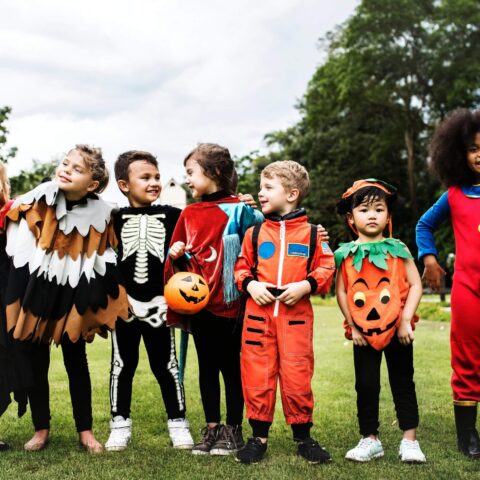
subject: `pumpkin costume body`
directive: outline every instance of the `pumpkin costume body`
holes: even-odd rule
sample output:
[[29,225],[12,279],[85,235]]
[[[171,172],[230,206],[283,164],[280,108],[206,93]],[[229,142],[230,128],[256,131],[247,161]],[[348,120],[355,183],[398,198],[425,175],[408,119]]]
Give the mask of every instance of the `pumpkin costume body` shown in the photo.
[[[403,258],[412,258],[403,243],[396,239],[386,239],[380,242],[367,243],[361,244],[354,242],[343,244],[335,252],[337,268],[341,268],[341,272],[346,289],[348,306],[356,327],[371,346],[377,350],[382,350],[388,345],[395,334],[401,318],[401,313],[409,290]],[[351,339],[351,329],[345,320],[344,324],[346,338]],[[412,322],[412,328],[415,328],[415,321],[419,320],[416,315]]]
[[480,269],[477,260],[480,249],[480,185],[465,187],[451,187],[440,198],[421,218],[417,225],[417,243],[419,250],[419,259],[429,254],[437,255],[433,233],[444,220],[451,219],[455,238],[455,263],[451,296],[451,307],[452,313],[450,337],[451,349],[451,363],[453,371],[451,382],[454,400],[458,405],[480,402]]
[[[260,436],[267,436],[269,426],[273,420],[276,397],[277,381],[279,380],[283,408],[287,424],[311,424],[314,402],[311,384],[314,367],[313,344],[313,311],[308,294],[291,307],[277,300],[265,306],[258,306],[250,296],[247,300],[243,327],[241,364],[242,380],[247,416],[254,430],[260,428],[264,429]],[[272,283],[280,290],[287,284],[308,279],[313,293],[328,293],[334,273],[333,255],[328,245],[320,240],[315,226],[313,232],[317,237],[312,251],[312,227],[307,221],[305,210],[300,209],[281,217],[269,215],[257,234],[253,228],[247,231],[242,247],[242,252],[235,266],[235,278],[238,288],[247,293],[248,283],[253,280]],[[253,235],[258,235],[258,240],[254,242]]]
[[5,297],[7,330],[15,340],[30,342],[30,354],[32,361],[34,385],[28,393],[35,430],[49,429],[50,419],[48,373],[50,356],[49,343],[53,340],[57,345],[61,344],[66,368],[69,378],[71,398],[77,431],[90,430],[92,425],[91,400],[91,386],[84,341],[93,339],[96,333],[103,333],[114,328],[118,317],[127,319],[128,311],[127,296],[116,265],[115,238],[111,216],[113,206],[102,200],[95,194],[90,194],[77,202],[69,202],[55,182],[46,182],[17,199],[8,213],[7,242],[6,250],[11,260]]
[[[390,238],[382,241],[362,244],[354,242],[343,244],[335,252],[336,263],[344,282],[347,295],[348,308],[356,327],[368,342],[367,346],[354,346],[354,358],[357,398],[357,411],[360,433],[364,437],[378,434],[379,420],[380,370],[383,354],[386,358],[389,375],[389,380],[395,405],[399,427],[403,431],[418,427],[418,408],[413,377],[413,345],[404,346],[400,344],[396,335],[396,331],[400,323],[402,310],[409,291],[404,259],[412,258],[405,245],[399,240]],[[351,329],[345,320],[345,336],[351,340]],[[412,328],[419,317],[415,316],[412,320]]]

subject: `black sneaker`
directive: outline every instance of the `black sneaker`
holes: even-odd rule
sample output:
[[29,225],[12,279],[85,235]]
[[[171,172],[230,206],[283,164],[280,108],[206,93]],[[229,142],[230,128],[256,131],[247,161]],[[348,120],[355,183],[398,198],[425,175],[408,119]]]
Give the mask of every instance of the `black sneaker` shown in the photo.
[[192,454],[197,455],[208,455],[217,438],[218,433],[220,425],[218,425],[209,429],[207,425],[202,431],[202,438],[199,442],[195,444],[191,451]]
[[309,438],[298,440],[297,438],[298,446],[297,452],[300,456],[304,458],[310,463],[314,464],[323,463],[327,463],[331,461],[331,457],[329,453],[320,446],[318,442],[313,439],[309,437]]
[[10,445],[8,443],[1,441],[0,442],[0,451],[6,451],[10,449]]
[[267,449],[267,443],[262,443],[259,437],[255,437],[253,438],[249,438],[246,445],[236,453],[236,460],[240,462],[245,464],[249,464],[256,463],[263,459]]
[[211,448],[210,453],[212,455],[228,455],[237,451],[245,445],[242,434],[242,425],[220,425],[219,428],[215,443]]

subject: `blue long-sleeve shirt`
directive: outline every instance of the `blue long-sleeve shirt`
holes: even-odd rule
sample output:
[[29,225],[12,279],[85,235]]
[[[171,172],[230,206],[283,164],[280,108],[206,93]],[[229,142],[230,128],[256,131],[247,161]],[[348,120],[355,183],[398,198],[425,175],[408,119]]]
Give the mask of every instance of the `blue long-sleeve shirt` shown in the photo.
[[421,259],[426,255],[432,254],[437,256],[438,252],[435,245],[434,232],[442,222],[450,217],[450,208],[448,200],[448,191],[443,193],[434,205],[422,215],[416,226],[416,241],[418,249],[418,258]]
[[[448,191],[443,193],[434,205],[426,212],[422,216],[418,222],[416,228],[416,241],[418,249],[418,258],[421,259],[426,255],[431,254],[437,256],[438,252],[435,245],[434,232],[440,224],[451,216],[450,207],[448,199]],[[480,185],[475,185],[471,186],[465,186],[461,187],[462,192],[467,196],[473,198],[480,198]]]

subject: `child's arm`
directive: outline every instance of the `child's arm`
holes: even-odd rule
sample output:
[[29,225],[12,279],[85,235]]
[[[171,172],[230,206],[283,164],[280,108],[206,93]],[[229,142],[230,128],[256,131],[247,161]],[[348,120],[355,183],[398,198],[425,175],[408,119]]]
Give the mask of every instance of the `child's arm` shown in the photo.
[[413,259],[405,259],[405,267],[407,276],[407,280],[410,286],[406,301],[402,313],[401,321],[397,331],[397,335],[401,344],[408,345],[413,342],[414,338],[411,322],[422,296],[422,282],[420,276]]
[[363,336],[354,325],[352,317],[348,308],[347,297],[347,292],[345,286],[341,269],[338,269],[336,277],[336,296],[338,304],[347,322],[351,329],[352,333],[352,340],[354,345],[361,346],[366,346],[369,344]]
[[242,251],[236,262],[234,273],[235,281],[239,290],[250,295],[257,305],[266,305],[276,300],[272,293],[266,287],[275,287],[275,285],[267,282],[260,282],[255,280],[252,272],[253,264],[253,251],[252,236],[253,230],[251,227],[246,233],[242,245]]
[[315,294],[328,293],[334,276],[335,268],[334,256],[328,245],[322,241],[322,233],[317,230],[317,245],[312,262],[312,271],[308,274],[306,279],[298,282],[294,282],[283,286],[282,288],[286,288],[284,292],[277,298],[287,305],[292,306],[296,304],[302,297],[308,294]]
[[445,272],[440,266],[437,260],[438,253],[435,245],[434,236],[434,232],[439,225],[450,216],[450,209],[448,201],[448,192],[445,192],[433,206],[426,212],[422,216],[418,222],[416,228],[416,241],[418,248],[418,258],[423,261],[425,267],[422,278],[430,288],[437,290],[440,288],[440,280],[442,275],[445,275]]

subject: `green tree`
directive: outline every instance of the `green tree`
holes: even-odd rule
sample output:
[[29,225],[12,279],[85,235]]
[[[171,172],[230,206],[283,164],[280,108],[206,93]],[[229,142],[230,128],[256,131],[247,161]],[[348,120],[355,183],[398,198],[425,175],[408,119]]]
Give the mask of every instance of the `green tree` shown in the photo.
[[17,147],[12,147],[6,150],[5,146],[7,139],[8,130],[5,124],[7,121],[11,112],[11,107],[6,106],[0,109],[0,161],[3,161],[4,163],[8,163],[8,160],[14,158],[17,152]]
[[37,160],[33,160],[33,165],[31,169],[23,170],[17,175],[10,178],[11,189],[12,191],[12,196],[18,196],[34,188],[44,181],[53,178],[57,163],[57,161],[53,160],[49,162],[41,162]]
[[[414,248],[414,228],[420,213],[428,207],[442,190],[428,172],[427,145],[434,126],[451,110],[458,107],[476,108],[480,103],[480,91],[477,80],[480,75],[480,59],[477,54],[480,48],[480,3],[476,0],[363,0],[351,18],[320,41],[327,54],[326,60],[315,72],[299,105],[301,120],[288,130],[269,133],[265,138],[272,152],[266,159],[288,158],[298,161],[309,169],[312,187],[306,202],[312,220],[321,222],[329,228],[334,243],[345,239],[345,227],[335,214],[335,205],[342,193],[355,179],[373,177],[385,179],[399,187],[399,203],[394,219],[394,233]],[[447,250],[452,251],[454,242],[450,239]]]
[[[40,183],[46,179],[52,178],[54,173],[57,162],[55,159],[50,162],[41,162],[34,159],[32,168],[27,170],[23,170],[16,176],[10,177],[11,191],[11,196],[16,196],[24,193],[34,188]],[[15,157],[17,152],[16,146],[5,150],[5,145],[7,141],[8,129],[5,125],[11,113],[11,108],[7,106],[0,108],[0,160],[7,163]]]

